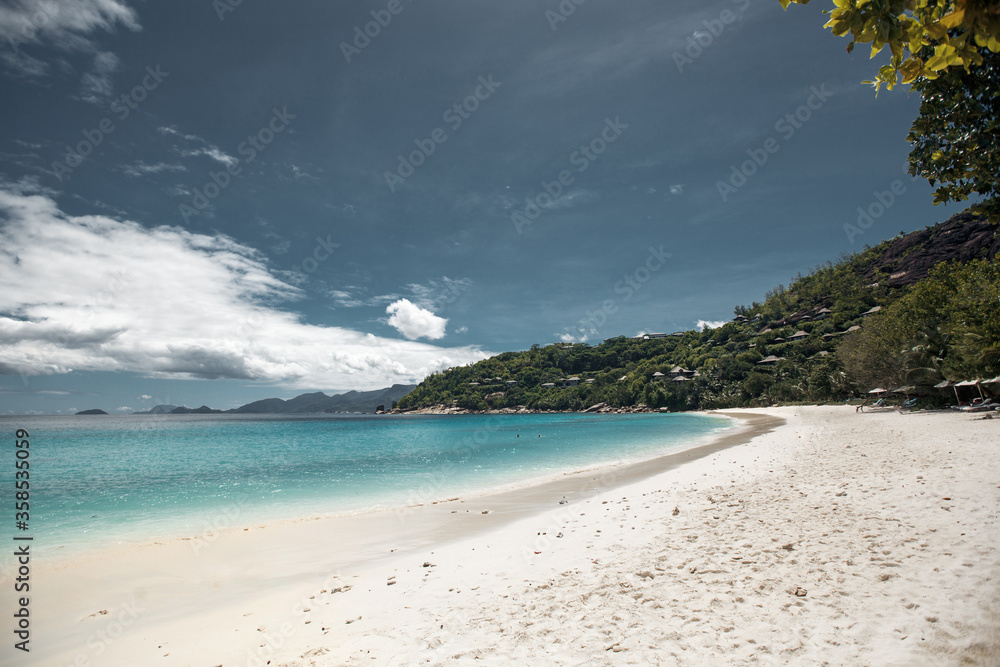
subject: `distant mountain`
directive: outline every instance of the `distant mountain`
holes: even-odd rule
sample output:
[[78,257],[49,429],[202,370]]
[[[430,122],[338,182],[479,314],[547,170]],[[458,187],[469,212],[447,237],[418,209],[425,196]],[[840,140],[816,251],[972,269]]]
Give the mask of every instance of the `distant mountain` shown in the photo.
[[155,415],[168,414],[177,409],[180,406],[170,405],[158,405],[153,408],[147,411],[141,412],[136,412],[133,414]]
[[81,411],[74,414],[78,415],[108,415],[109,413],[100,409],[91,409],[89,410]]
[[[393,403],[398,401],[412,391],[417,385],[402,385],[398,384],[388,388],[363,392],[355,391],[329,396],[321,392],[307,393],[288,400],[273,398],[259,400],[228,411],[217,410],[204,405],[194,409],[185,406],[159,405],[145,412],[137,412],[132,414],[153,415],[218,414],[224,412],[242,414],[309,414],[342,412],[365,413],[375,412],[378,405],[390,409]],[[79,414],[108,414],[101,411],[87,411]]]
[[388,388],[363,392],[355,391],[329,396],[321,392],[303,394],[288,400],[273,398],[259,400],[229,411],[233,413],[250,414],[306,414],[344,412],[374,412],[379,405],[383,405],[388,409],[391,405],[412,391],[416,385],[402,385],[398,384]]
[[324,411],[327,412],[374,412],[378,406],[384,405],[386,409],[391,409],[393,403],[398,401],[415,389],[417,385],[403,385],[397,384],[388,388],[365,392],[352,391],[330,397],[333,404]]
[[221,410],[209,408],[210,407],[204,405],[199,408],[193,409],[185,407],[178,407],[168,413],[171,414],[175,414],[179,415],[188,414],[216,414],[224,412]]

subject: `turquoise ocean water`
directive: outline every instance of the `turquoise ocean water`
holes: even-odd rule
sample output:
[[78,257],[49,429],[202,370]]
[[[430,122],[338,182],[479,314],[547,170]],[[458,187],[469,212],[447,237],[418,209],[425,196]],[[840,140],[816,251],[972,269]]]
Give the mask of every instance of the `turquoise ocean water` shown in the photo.
[[403,416],[282,416],[237,415],[182,416],[0,417],[0,423],[12,441],[17,428],[30,431],[31,531],[41,551],[66,553],[123,542],[139,542],[273,520],[352,512],[429,502],[481,490],[531,483],[559,473],[616,462],[646,459],[697,443],[732,424],[726,418],[690,414],[593,415],[588,414]]

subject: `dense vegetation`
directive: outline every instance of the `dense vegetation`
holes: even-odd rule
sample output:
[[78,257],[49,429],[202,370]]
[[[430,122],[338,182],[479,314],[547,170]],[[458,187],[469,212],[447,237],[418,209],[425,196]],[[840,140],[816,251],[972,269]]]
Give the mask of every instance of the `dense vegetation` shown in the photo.
[[[789,287],[779,286],[761,302],[735,308],[736,319],[719,328],[675,333],[667,337],[644,340],[624,337],[611,338],[598,345],[558,344],[507,353],[431,376],[398,403],[401,410],[442,405],[478,410],[524,407],[535,410],[581,410],[602,402],[614,407],[638,406],[682,410],[764,405],[793,401],[830,402],[859,396],[876,386],[912,384],[914,393],[933,394],[932,385],[944,379],[986,378],[1000,374],[1000,258],[995,256],[996,235],[980,244],[979,257],[942,261],[917,282],[900,285],[899,261],[941,256],[941,234],[922,234],[931,239],[920,246],[909,241],[919,233],[896,238],[798,277]],[[688,371],[686,380],[675,380],[670,373],[677,365]],[[903,246],[907,249],[902,260],[885,261]],[[580,378],[577,386],[566,386],[565,379]],[[780,358],[776,362],[760,364],[768,357]],[[878,305],[882,311],[864,315]]]
[[966,200],[975,193],[985,198],[978,206],[996,220],[1000,215],[1000,103],[1000,54],[982,48],[982,63],[969,71],[953,67],[934,80],[924,80],[914,84],[914,88],[921,96],[920,114],[911,126],[907,139],[912,145],[909,161],[909,174],[926,178],[935,190],[935,203]]

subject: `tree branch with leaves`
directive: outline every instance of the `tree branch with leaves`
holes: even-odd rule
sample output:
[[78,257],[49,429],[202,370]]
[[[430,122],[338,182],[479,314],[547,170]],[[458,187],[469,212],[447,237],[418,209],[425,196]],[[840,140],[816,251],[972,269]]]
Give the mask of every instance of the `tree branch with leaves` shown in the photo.
[[[908,84],[921,79],[934,80],[950,67],[961,67],[966,70],[982,64],[981,48],[994,53],[1000,52],[1000,3],[976,0],[834,0],[835,8],[825,11],[831,17],[825,25],[836,36],[852,36],[846,50],[851,53],[857,44],[871,44],[871,59],[888,46],[891,53],[889,64],[881,66],[874,80],[865,82],[875,86],[876,91],[884,84],[890,91],[897,83]],[[804,5],[811,0],[778,0],[785,10],[792,3]]]

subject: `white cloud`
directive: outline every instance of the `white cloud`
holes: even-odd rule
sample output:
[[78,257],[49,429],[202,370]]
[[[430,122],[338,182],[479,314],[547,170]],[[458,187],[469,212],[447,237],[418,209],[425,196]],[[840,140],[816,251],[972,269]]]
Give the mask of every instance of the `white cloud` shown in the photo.
[[77,52],[95,52],[97,48],[89,35],[98,31],[112,32],[120,25],[134,31],[142,30],[136,13],[124,0],[21,0],[16,3],[5,3],[0,10],[0,39],[10,50],[5,49],[2,60],[9,69],[22,76],[33,77],[45,76],[50,69],[47,63],[21,51],[21,46],[27,44],[47,44],[64,51]]
[[334,300],[335,304],[339,307],[348,308],[358,307],[366,305],[364,301],[354,297],[349,292],[342,290],[332,290],[328,293]]
[[112,75],[119,69],[120,61],[114,53],[103,51],[96,54],[94,58],[92,69],[83,76],[81,82],[81,99],[92,104],[103,104],[112,96],[113,88]]
[[396,301],[402,297],[398,294],[388,294],[372,296],[366,296],[367,291],[364,287],[348,286],[343,289],[334,289],[329,291],[328,295],[334,299],[335,306],[345,308],[368,307],[381,307],[389,303]]
[[157,129],[158,133],[164,136],[174,136],[182,138],[186,141],[198,144],[198,148],[182,148],[174,147],[183,157],[195,157],[204,155],[228,167],[238,165],[239,159],[226,153],[221,149],[202,138],[193,134],[185,134],[181,132],[174,126],[162,126]]
[[404,298],[419,307],[430,311],[434,311],[454,302],[464,293],[472,288],[473,280],[466,278],[453,279],[443,275],[440,279],[431,279],[425,284],[411,283],[404,286],[404,291],[410,293],[405,297],[401,294],[395,293],[367,296],[367,288],[356,286],[346,286],[328,291],[328,295],[333,298],[336,306],[344,308],[367,307],[380,307]]
[[[0,373],[37,375],[85,371],[126,371],[161,378],[233,378],[282,382],[288,386],[318,389],[347,387],[369,389],[421,378],[432,372],[490,356],[474,346],[446,348],[429,344],[383,338],[346,328],[311,325],[280,306],[302,296],[301,290],[278,277],[260,253],[226,236],[197,234],[178,227],[162,226],[150,229],[131,221],[98,216],[70,216],[59,209],[50,192],[42,192],[28,184],[0,184],[0,225],[5,241],[0,248],[0,362]],[[394,318],[412,337],[442,338],[446,320],[401,303]]]
[[598,193],[591,191],[579,189],[567,193],[555,199],[540,205],[540,208],[549,210],[571,208],[575,206],[588,203],[598,198]]
[[439,280],[429,280],[426,285],[411,283],[405,287],[412,295],[413,302],[426,309],[436,309],[453,302],[462,294],[471,289],[473,282],[470,278],[453,279],[443,275]]
[[683,184],[674,184],[669,187],[669,191],[671,195],[679,195],[683,194]]
[[315,183],[319,183],[320,179],[299,166],[292,164],[291,168],[293,176],[296,180],[303,179]]
[[147,401],[152,399],[153,397],[150,395],[149,395],[144,394],[138,397],[140,400]]
[[466,326],[462,326],[457,328],[454,332],[454,333],[459,334],[463,334],[468,332],[468,327]]
[[589,337],[587,333],[573,334],[565,330],[563,333],[558,334],[560,341],[566,343],[582,343],[587,341]]
[[389,305],[385,310],[390,316],[387,323],[394,327],[405,337],[411,340],[424,337],[434,340],[444,338],[448,319],[437,316],[432,312],[416,305],[404,298]]
[[120,413],[128,412],[132,412],[135,410],[131,407],[127,406],[118,406],[120,407],[116,408],[116,412],[122,412]]
[[534,73],[537,81],[544,82],[548,93],[554,96],[597,80],[619,80],[628,78],[649,65],[672,64],[671,56],[674,51],[683,49],[693,30],[703,27],[704,14],[701,7],[692,4],[691,8],[674,8],[667,19],[650,21],[637,31],[633,25],[623,26],[601,25],[592,32],[581,31],[570,37],[553,41],[552,45],[539,51],[531,60],[525,62],[525,67]]
[[7,4],[0,13],[0,34],[5,40],[10,37],[18,41],[39,41],[44,37],[63,39],[70,33],[88,34],[97,30],[113,31],[115,24],[120,23],[133,30],[140,30],[136,13],[122,0],[20,0],[15,7]]
[[214,145],[208,145],[203,147],[195,149],[187,149],[180,151],[182,156],[187,157],[194,157],[202,155],[206,156],[226,166],[234,166],[238,163],[238,159],[226,153]]
[[139,159],[136,163],[124,165],[121,168],[126,175],[132,177],[140,177],[144,175],[164,172],[187,171],[185,166],[178,164],[171,164],[160,162],[152,164],[148,164]]
[[5,49],[0,54],[0,59],[8,69],[26,78],[39,78],[45,76],[50,70],[48,63],[27,54],[22,51],[9,51]]
[[714,321],[698,320],[696,326],[700,330],[713,329],[718,328],[726,324],[726,321]]

